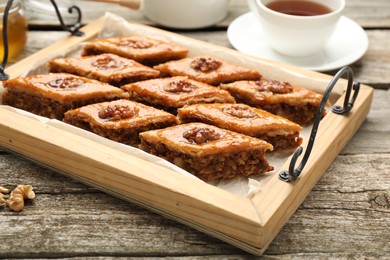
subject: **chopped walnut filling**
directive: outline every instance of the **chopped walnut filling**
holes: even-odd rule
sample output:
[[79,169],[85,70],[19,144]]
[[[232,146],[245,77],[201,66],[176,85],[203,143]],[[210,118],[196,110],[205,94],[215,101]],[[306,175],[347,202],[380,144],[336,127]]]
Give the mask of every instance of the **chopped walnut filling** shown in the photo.
[[229,115],[239,118],[255,118],[257,114],[250,110],[250,108],[246,106],[243,106],[238,104],[236,105],[235,105],[223,108],[223,112]]
[[222,62],[212,58],[210,58],[201,57],[196,59],[191,62],[190,67],[194,69],[205,73],[217,70],[222,64]]
[[190,129],[189,129],[183,133],[183,137],[193,144],[202,144],[207,142],[221,139],[223,137],[222,134],[214,130],[215,129],[203,128],[194,127]]
[[84,81],[80,79],[71,77],[64,77],[66,78],[61,78],[53,80],[47,83],[47,86],[54,88],[63,89],[63,90],[75,88],[82,86],[84,83]]
[[293,89],[290,83],[286,82],[282,82],[277,80],[273,80],[269,81],[256,81],[256,85],[257,85],[256,89],[261,92],[265,91],[267,92],[271,92],[277,94],[285,94],[290,93],[294,90]]
[[175,93],[179,93],[183,92],[185,93],[189,93],[196,89],[197,87],[190,82],[185,80],[180,80],[178,81],[170,81],[168,85],[164,86],[164,90],[168,92]]
[[124,67],[124,63],[122,61],[116,60],[109,56],[104,56],[103,58],[99,58],[95,60],[91,65],[102,70],[107,70],[120,69]]
[[127,47],[135,49],[145,49],[149,48],[153,46],[153,43],[148,41],[136,39],[122,39],[117,45],[121,47]]
[[125,119],[135,116],[136,112],[136,111],[127,106],[114,105],[110,105],[100,110],[98,113],[99,118],[104,119],[108,119],[113,121]]

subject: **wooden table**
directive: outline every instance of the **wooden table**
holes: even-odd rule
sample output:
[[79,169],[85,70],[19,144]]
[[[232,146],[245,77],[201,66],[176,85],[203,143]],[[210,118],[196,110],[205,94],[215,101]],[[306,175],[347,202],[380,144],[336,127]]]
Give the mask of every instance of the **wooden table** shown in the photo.
[[[263,259],[277,258],[320,259],[339,258],[343,259],[386,258],[390,256],[390,125],[389,121],[390,103],[390,0],[347,0],[345,15],[360,24],[367,32],[370,43],[369,49],[362,59],[351,65],[355,73],[356,80],[375,88],[372,108],[366,120],[353,138],[338,156],[306,199],[265,252]],[[171,220],[89,187],[20,157],[3,151],[0,155],[0,186],[11,188],[18,184],[32,184],[37,194],[36,199],[27,203],[25,210],[19,213],[12,212],[7,209],[0,209],[1,237],[0,258],[97,257],[107,258],[118,257],[138,257],[143,258],[168,256],[188,259],[215,258],[250,258],[250,255],[230,245]],[[54,22],[35,18],[30,20],[29,42],[19,60],[69,35],[59,31]],[[227,26],[236,17],[248,11],[245,1],[231,0],[229,17],[213,28],[193,31],[179,31],[178,33],[231,48],[226,35]],[[130,20],[149,23],[140,13],[109,5],[111,11],[122,15]],[[86,22],[95,19],[97,12],[85,17]],[[88,7],[87,3],[79,3],[82,8]],[[102,5],[101,10],[106,10],[107,6]],[[94,10],[101,8],[97,4]]]

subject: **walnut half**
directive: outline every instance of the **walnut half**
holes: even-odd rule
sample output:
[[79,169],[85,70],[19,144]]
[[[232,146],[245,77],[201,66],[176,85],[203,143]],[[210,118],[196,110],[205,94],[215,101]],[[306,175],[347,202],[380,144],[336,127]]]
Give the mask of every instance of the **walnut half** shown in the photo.
[[180,80],[178,81],[173,81],[168,84],[169,85],[164,86],[164,90],[167,92],[174,93],[189,93],[196,89],[197,87],[190,82],[185,80]]
[[254,118],[256,117],[256,113],[255,113],[248,107],[244,105],[237,104],[223,108],[222,112],[223,111],[226,114],[239,118]]
[[191,62],[190,67],[194,69],[205,73],[217,70],[222,64],[222,62],[213,58],[209,57],[200,57],[195,59]]
[[9,199],[6,200],[6,203],[11,210],[18,212],[24,209],[24,199],[33,199],[35,198],[35,194],[31,185],[18,185],[11,193]]
[[204,128],[194,127],[189,129],[183,133],[183,137],[193,144],[200,144],[207,143],[207,142],[221,139],[222,137],[221,133],[218,132],[213,129],[208,128]]
[[269,81],[256,81],[256,85],[257,85],[256,89],[261,92],[271,92],[275,94],[285,94],[290,93],[294,90],[293,89],[290,83],[276,80],[273,80]]
[[99,118],[112,120],[112,121],[125,119],[130,118],[136,115],[136,111],[127,106],[115,105],[109,105],[99,111],[98,114]]
[[75,88],[77,88],[83,85],[84,83],[84,81],[83,80],[71,77],[64,77],[66,78],[61,78],[50,81],[47,84],[49,87],[54,88],[65,90]]

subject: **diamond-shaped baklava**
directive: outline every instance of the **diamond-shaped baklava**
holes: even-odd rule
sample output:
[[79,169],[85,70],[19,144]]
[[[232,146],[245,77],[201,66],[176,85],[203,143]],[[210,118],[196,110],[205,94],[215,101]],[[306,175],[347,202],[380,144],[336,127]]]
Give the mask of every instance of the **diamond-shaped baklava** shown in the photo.
[[141,143],[139,147],[143,150],[163,158],[186,170],[203,180],[208,181],[218,179],[233,178],[239,176],[246,176],[264,173],[274,169],[269,164],[265,156],[265,152],[273,149],[272,145],[262,140],[252,137],[206,124],[202,123],[189,123],[158,130],[147,131],[140,134]]
[[221,83],[227,83],[240,80],[258,80],[263,76],[258,71],[231,64],[225,61],[209,56],[199,56],[182,59],[177,61],[171,61],[153,67],[162,73],[162,76],[186,76],[192,79],[212,85],[218,85]]
[[[240,81],[227,84],[222,84],[220,87],[230,92],[238,102],[248,104],[248,105],[263,109],[269,112],[286,118],[299,124],[303,124],[304,125],[312,123],[322,100],[322,95],[314,92],[308,89],[295,86],[287,82],[283,82],[276,80],[262,80],[258,81]],[[322,116],[325,116],[326,110],[322,111]]]
[[85,106],[66,112],[63,121],[73,125],[95,133],[99,135],[115,141],[134,146],[139,144],[139,133],[145,131],[162,128],[178,124],[178,119],[173,115],[164,111],[135,102],[123,99],[109,102],[98,103]]
[[275,150],[280,149],[284,149],[295,148],[301,144],[302,140],[299,136],[302,127],[299,125],[282,117],[274,115],[263,110],[251,107],[244,104],[194,104],[178,109],[178,115],[182,123],[197,122],[201,122],[217,126],[226,129],[255,137],[266,141],[272,144]]
[[35,114],[51,118],[62,119],[65,112],[69,110],[93,103],[113,100],[123,98],[128,98],[128,94],[122,90],[105,83],[94,80],[65,73],[52,73],[48,74],[38,75],[12,79],[3,82],[4,90],[2,99],[2,103],[31,112]]
[[85,56],[94,55],[104,53],[112,53],[124,57],[129,58],[146,65],[153,65],[172,60],[180,59],[186,57],[188,53],[188,50],[178,45],[153,38],[144,36],[129,36],[125,37],[117,37],[98,39],[87,43],[84,47],[82,55]]
[[156,78],[159,76],[160,72],[149,67],[143,65],[135,61],[112,54],[100,54],[100,55],[80,57],[62,58],[55,59],[48,62],[48,68],[50,72],[62,72],[69,73],[101,81],[115,86],[119,86],[133,82]]
[[228,91],[217,88],[204,83],[189,79],[185,77],[174,77],[168,78],[155,79],[133,83],[122,86],[122,89],[130,93],[130,99],[160,108],[175,114],[177,109],[185,105],[200,103],[234,103],[235,101]]

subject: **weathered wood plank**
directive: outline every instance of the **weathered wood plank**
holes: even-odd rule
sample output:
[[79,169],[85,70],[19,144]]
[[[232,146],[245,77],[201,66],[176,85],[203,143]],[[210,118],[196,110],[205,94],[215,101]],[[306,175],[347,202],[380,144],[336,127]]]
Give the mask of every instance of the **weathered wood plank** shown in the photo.
[[389,101],[390,99],[390,90],[382,90],[376,89],[374,92],[374,97],[370,112],[369,113],[367,118],[355,135],[341,153],[342,154],[363,154],[378,153],[382,152],[384,153],[388,153],[390,148],[390,125],[386,115],[388,115],[390,111]]
[[[81,194],[76,191],[81,185],[59,175],[51,181],[55,187],[47,186],[46,180],[57,176],[51,172],[23,162],[14,176],[5,175],[7,183],[14,183],[17,175],[18,182],[34,181],[37,198],[26,205],[26,209],[20,213],[13,213],[6,209],[1,210],[0,219],[3,228],[2,237],[7,243],[0,243],[0,257],[10,256],[23,258],[28,256],[55,257],[90,256],[106,255],[111,256],[157,256],[161,254],[175,256],[185,255],[230,254],[246,254],[239,250],[217,240],[175,222],[103,193],[93,193]],[[377,155],[353,155],[339,156],[294,215],[275,239],[265,254],[269,255],[300,254],[306,253],[311,254],[320,253],[326,256],[339,253],[354,255],[375,252],[390,252],[390,234],[382,231],[390,226],[390,176],[377,174],[373,171],[380,166],[382,173],[390,171],[390,154]],[[1,155],[2,160],[8,160],[8,165],[22,160],[12,155]],[[18,239],[21,235],[29,237],[30,244]],[[60,193],[56,187],[64,186]],[[75,186],[75,193],[68,187]],[[24,170],[30,173],[23,175]]]
[[[26,209],[19,214],[0,208],[0,217],[2,240],[0,244],[0,258],[61,257],[82,257],[104,258],[122,257],[143,258],[168,256],[179,259],[254,259],[246,253],[225,243],[180,224],[84,185],[11,154],[0,152],[0,186],[12,187],[21,183],[32,183],[37,193],[37,199],[26,204]],[[374,103],[366,121],[330,167],[300,207],[271,244],[262,259],[369,259],[388,258],[390,251],[390,236],[388,231],[390,227],[390,170],[390,125],[388,121],[390,91],[376,89],[374,95]],[[356,79],[366,84],[385,89],[390,88],[390,30],[367,30],[370,44],[369,50],[361,60],[351,65],[355,72]],[[348,0],[345,15],[353,19],[365,28],[390,28],[390,18],[388,14],[390,0]],[[230,16],[211,31],[178,32],[185,35],[231,48],[226,35],[226,27],[235,17],[248,11],[245,0],[232,0]],[[35,31],[29,33],[29,42],[21,57],[25,57],[69,34],[65,32],[45,32]],[[133,13],[138,20],[144,18],[138,13]]]

